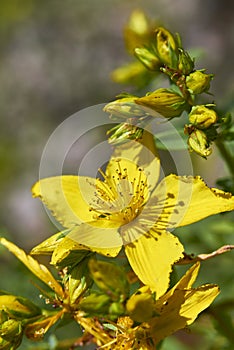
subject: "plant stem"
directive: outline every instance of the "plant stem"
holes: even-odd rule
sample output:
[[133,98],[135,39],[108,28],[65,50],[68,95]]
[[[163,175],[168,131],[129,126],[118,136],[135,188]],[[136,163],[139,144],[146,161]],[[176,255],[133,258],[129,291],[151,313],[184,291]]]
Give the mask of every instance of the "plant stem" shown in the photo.
[[231,175],[234,177],[234,159],[230,153],[227,149],[224,143],[221,139],[217,139],[216,141],[216,145],[218,148],[223,158],[224,159],[229,170]]

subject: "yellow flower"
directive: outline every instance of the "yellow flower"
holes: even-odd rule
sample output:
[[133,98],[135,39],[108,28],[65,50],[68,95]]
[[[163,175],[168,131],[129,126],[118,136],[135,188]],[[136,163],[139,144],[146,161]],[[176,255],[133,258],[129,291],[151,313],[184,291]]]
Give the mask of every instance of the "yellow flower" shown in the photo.
[[[103,349],[120,349],[122,344],[125,344],[126,349],[147,350],[154,349],[160,341],[179,330],[193,323],[199,313],[206,309],[213,301],[219,293],[219,287],[214,284],[208,284],[193,288],[192,287],[197,277],[200,266],[199,262],[192,266],[174,287],[158,299],[154,300],[152,295],[146,286],[139,289],[136,293],[131,296],[126,305],[129,316],[119,317],[116,327],[116,338],[110,342],[103,345]],[[134,322],[137,321],[137,327]]]
[[197,317],[199,313],[206,309],[210,305],[220,292],[218,286],[214,284],[206,284],[193,289],[192,286],[196,280],[200,267],[200,263],[198,262],[193,265],[179,281],[175,286],[155,302],[155,306],[154,310],[157,314],[157,316],[151,319],[149,323],[151,330],[151,335],[155,344],[178,330],[183,328],[193,323]]
[[[213,214],[234,209],[234,198],[228,193],[215,189],[208,188],[200,177],[169,175],[157,184],[159,178],[160,164],[157,157],[139,143],[131,141],[118,148],[108,163],[105,173],[99,170],[103,179],[92,178],[85,176],[73,176],[67,175],[48,178],[40,180],[33,186],[32,191],[34,197],[40,197],[56,218],[65,228],[69,228],[70,232],[67,236],[54,245],[54,263],[63,250],[64,251],[86,249],[111,257],[117,256],[123,245],[127,257],[132,268],[142,282],[156,292],[158,298],[164,294],[168,287],[172,265],[183,256],[183,247],[178,238],[168,232],[174,228],[195,222]],[[44,250],[43,243],[33,250],[34,255],[40,253],[40,249]]]

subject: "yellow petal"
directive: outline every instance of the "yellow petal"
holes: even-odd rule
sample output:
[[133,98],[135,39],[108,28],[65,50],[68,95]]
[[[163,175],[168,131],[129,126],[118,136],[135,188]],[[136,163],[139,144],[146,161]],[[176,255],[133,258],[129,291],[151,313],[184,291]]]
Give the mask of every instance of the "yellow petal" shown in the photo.
[[[93,221],[91,224],[87,223],[81,225],[71,230],[67,237],[87,249],[87,248],[91,251],[107,256],[113,257],[117,256],[122,246],[122,240],[116,228],[111,228],[111,221],[109,222],[106,220],[98,220],[99,227],[93,226]],[[110,226],[107,224],[110,223]]]
[[89,209],[95,197],[96,185],[96,179],[90,178],[88,177],[64,175],[65,176],[60,176],[42,179],[35,184],[32,189],[33,197],[39,197],[52,213],[55,218],[65,227],[70,227],[86,221],[91,221],[93,216]]
[[164,200],[164,212],[168,211],[170,213],[168,221],[168,227],[176,227],[190,224],[205,218],[211,215],[227,211],[230,211],[234,209],[234,197],[230,194],[217,189],[212,189],[208,187],[200,177],[169,175],[161,181],[161,182],[154,191],[152,196],[158,200],[162,204]]
[[174,286],[165,294],[159,299],[156,302],[156,312],[160,312],[161,309],[166,302],[167,304],[167,300],[172,296],[176,289],[177,290],[187,290],[191,289],[192,286],[196,280],[200,267],[200,262],[198,262],[191,266],[190,268]]
[[79,244],[75,241],[66,236],[60,241],[58,243],[53,251],[51,259],[51,263],[52,265],[61,266],[69,266],[76,265],[82,261],[90,252],[89,248],[85,247],[84,246]]
[[63,290],[61,286],[56,280],[47,268],[43,265],[38,263],[38,261],[33,258],[29,255],[28,255],[21,249],[16,246],[12,243],[1,237],[0,242],[3,245],[21,261],[30,271],[42,281],[46,284],[58,295],[63,298],[64,294]]
[[34,247],[33,248],[30,253],[32,255],[50,255],[64,238],[66,233],[68,232],[68,230],[64,230],[53,235],[41,243]]
[[35,305],[29,300],[25,298],[18,296],[6,294],[4,295],[0,295],[0,311],[4,311],[13,317],[22,318],[30,318],[41,314],[41,309]]
[[142,140],[135,141],[130,140],[115,148],[113,154],[109,163],[108,162],[106,173],[111,177],[115,172],[116,168],[116,164],[112,161],[119,158],[120,162],[121,169],[127,169],[129,177],[131,181],[136,177],[136,168],[142,168],[145,175],[147,179],[148,186],[152,190],[155,186],[157,182],[159,177],[160,167],[160,162],[155,145],[154,136],[148,131],[144,129]]
[[166,292],[169,284],[170,274],[172,270],[172,265],[183,256],[183,246],[176,237],[169,233],[164,231],[159,233],[154,232],[152,228],[147,234],[144,234],[139,237],[139,232],[137,232],[135,228],[130,228],[125,235],[130,243],[125,246],[125,251],[132,268],[141,281],[146,285],[150,287],[152,291],[156,292],[157,299]]
[[199,313],[208,307],[213,301],[219,293],[219,288],[215,285],[205,285],[198,288],[189,290],[175,290],[171,298],[169,298],[160,311],[160,316],[154,319],[150,322],[152,335],[156,343],[163,339],[167,336],[187,326],[194,322]]

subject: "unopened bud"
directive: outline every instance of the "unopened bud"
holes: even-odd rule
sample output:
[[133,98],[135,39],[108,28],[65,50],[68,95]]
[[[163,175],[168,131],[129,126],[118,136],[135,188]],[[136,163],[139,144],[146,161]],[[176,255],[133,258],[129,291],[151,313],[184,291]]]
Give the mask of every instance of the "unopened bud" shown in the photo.
[[189,74],[186,78],[186,85],[189,90],[194,94],[199,94],[208,91],[210,87],[210,82],[213,77],[213,75],[211,74],[206,74],[201,71],[198,71],[198,70],[194,72]]
[[22,329],[21,322],[14,319],[9,319],[1,324],[0,327],[0,336],[7,340],[10,340],[21,333],[22,331]]
[[89,273],[88,264],[88,258],[84,258],[81,262],[74,267],[70,272],[67,285],[69,294],[70,302],[71,305],[76,303],[76,302],[85,292],[92,284],[92,279]]
[[156,55],[148,49],[146,48],[135,48],[134,53],[135,51],[135,55],[144,66],[148,69],[154,71],[158,71],[161,64],[160,61]]
[[192,109],[189,115],[189,121],[198,128],[201,129],[206,129],[212,125],[216,122],[218,118],[216,113],[214,110],[210,109],[203,105],[198,105],[200,106],[196,106],[192,107]]
[[180,116],[181,113],[186,109],[187,105],[185,100],[182,96],[175,92],[171,90],[163,88],[160,88],[149,94],[143,97],[137,99],[134,101],[138,104],[151,109],[157,112],[163,116],[167,118],[171,118]]
[[79,304],[79,308],[85,312],[89,315],[103,314],[107,314],[109,309],[110,303],[110,299],[107,295],[101,294],[102,295],[95,294],[93,293],[82,299]]
[[[89,267],[91,275],[92,275],[93,279],[97,285],[103,292],[107,293],[109,297],[113,300],[118,300],[122,299],[122,300],[126,298],[129,292],[129,285],[126,276],[125,271],[120,267],[111,263],[104,261],[98,261],[91,258],[89,262]],[[112,277],[115,276],[115,278]]]
[[194,151],[201,156],[205,158],[210,155],[212,151],[209,145],[206,134],[201,130],[198,129],[190,133],[188,140],[188,144],[190,148],[190,151]]
[[140,117],[145,114],[145,111],[136,104],[135,101],[137,97],[133,96],[135,97],[129,97],[118,99],[114,101],[109,103],[103,108],[104,112],[110,113],[113,116],[124,118]]
[[160,27],[156,29],[156,46],[157,54],[161,62],[168,66],[172,68],[176,68],[177,63],[178,59],[177,44],[175,39],[171,33],[163,27]]
[[178,67],[181,72],[186,75],[190,73],[191,73],[194,68],[194,61],[187,52],[180,48],[178,49],[179,53],[179,58]]
[[110,135],[108,139],[109,143],[112,144],[116,144],[114,145],[120,144],[129,140],[137,140],[142,139],[144,129],[143,129],[132,124],[126,123],[121,123],[116,126],[108,131],[106,135]]

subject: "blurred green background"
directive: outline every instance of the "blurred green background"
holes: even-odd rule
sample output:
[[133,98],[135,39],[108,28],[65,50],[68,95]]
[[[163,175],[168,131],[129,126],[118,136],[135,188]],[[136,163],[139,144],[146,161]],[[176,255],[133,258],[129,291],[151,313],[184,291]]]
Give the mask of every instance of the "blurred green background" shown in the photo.
[[[0,5],[0,177],[0,230],[6,237],[28,250],[52,233],[56,231],[38,200],[32,199],[30,189],[33,183],[38,179],[40,158],[49,136],[60,123],[74,113],[88,106],[109,101],[122,91],[134,92],[134,88],[119,86],[110,79],[110,72],[128,60],[124,45],[122,31],[131,12],[137,8],[143,9],[149,16],[172,31],[181,33],[185,49],[197,48],[201,53],[196,68],[207,68],[207,72],[215,74],[211,90],[218,105],[224,110],[233,109],[234,79],[233,81],[234,25],[233,17],[234,5],[233,1],[207,0],[149,0],[145,1],[119,0],[64,0],[39,1],[33,0],[1,0]],[[190,253],[202,253],[218,248],[221,244],[233,243],[233,216],[229,214],[215,221],[212,219],[190,227],[180,239],[190,248]],[[6,289],[13,293],[37,296],[27,279],[31,278],[22,266],[1,249],[0,266],[1,279],[0,289]],[[202,271],[201,282],[216,282],[220,284],[226,298],[231,298],[234,292],[233,281],[233,252],[206,263]],[[213,340],[217,333],[204,319],[200,320],[206,325],[198,331],[204,333],[200,340],[186,333],[180,333],[177,338],[170,338],[165,345],[165,350],[208,349],[228,349],[229,343],[223,340],[214,344]],[[209,185],[214,185],[217,177],[227,174],[227,170],[215,151],[209,160],[198,160],[197,156],[193,159],[195,172],[201,174]],[[220,226],[217,230],[217,221]]]

